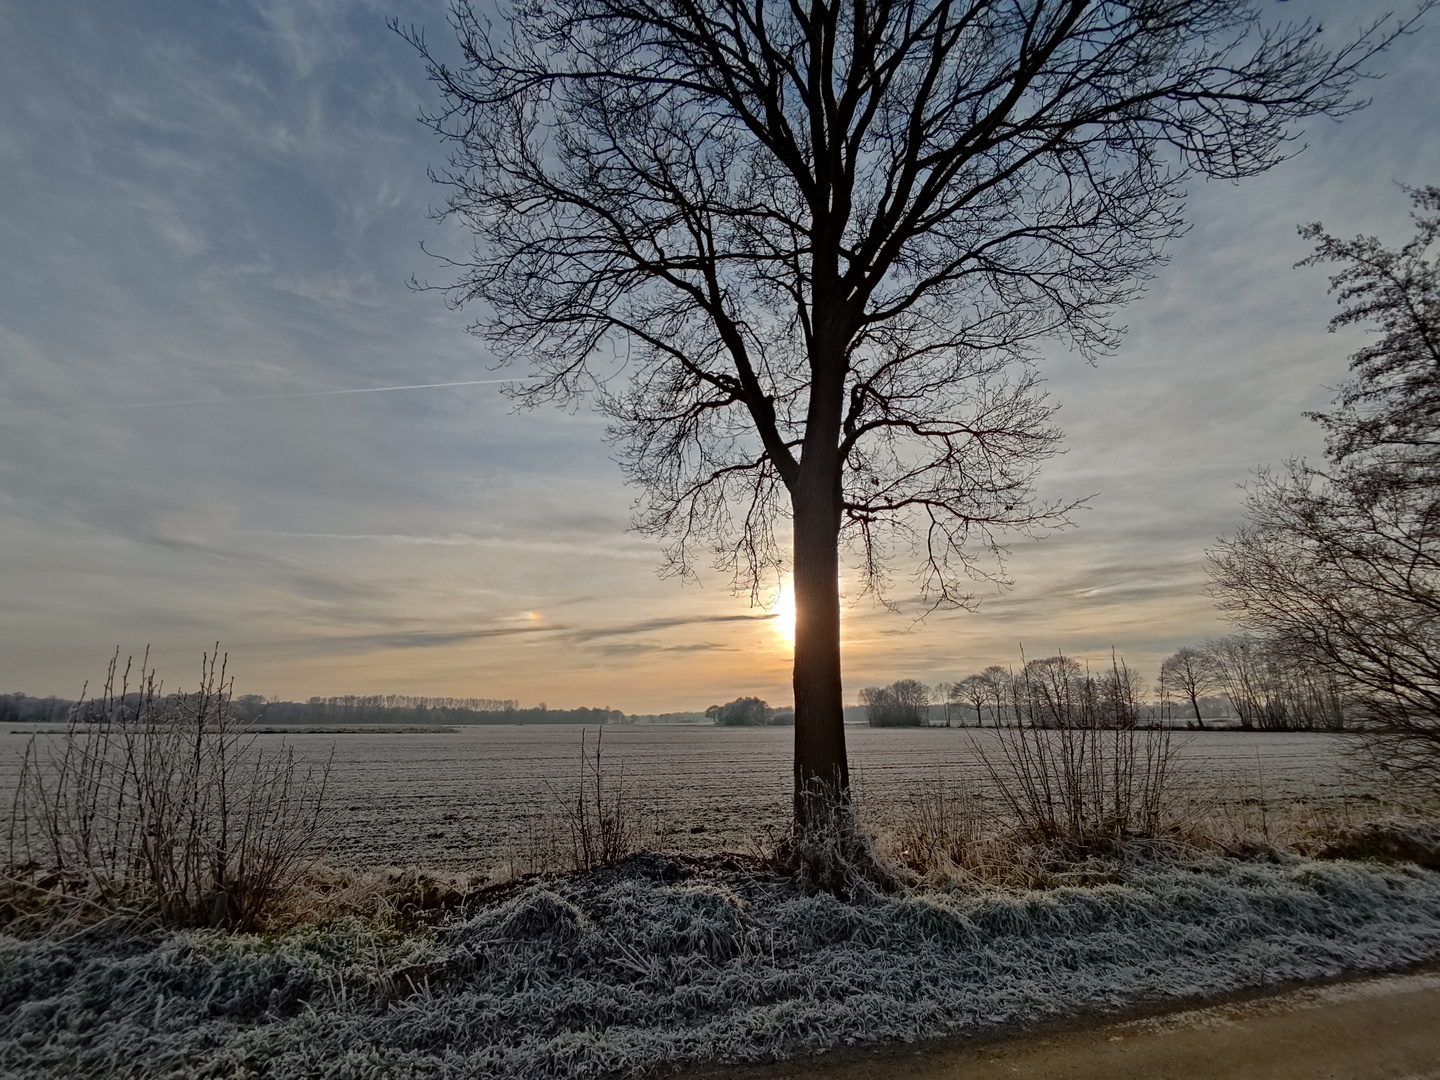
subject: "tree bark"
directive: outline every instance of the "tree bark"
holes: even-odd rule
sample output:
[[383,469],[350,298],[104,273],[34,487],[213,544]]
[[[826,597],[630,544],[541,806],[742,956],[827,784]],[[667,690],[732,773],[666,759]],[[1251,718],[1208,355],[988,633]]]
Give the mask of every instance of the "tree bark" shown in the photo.
[[793,566],[796,612],[793,682],[795,706],[794,802],[797,827],[804,829],[848,802],[848,769],[843,721],[838,580],[838,541],[841,511],[838,460],[832,476],[814,475],[803,477],[793,496],[794,520],[794,553]]

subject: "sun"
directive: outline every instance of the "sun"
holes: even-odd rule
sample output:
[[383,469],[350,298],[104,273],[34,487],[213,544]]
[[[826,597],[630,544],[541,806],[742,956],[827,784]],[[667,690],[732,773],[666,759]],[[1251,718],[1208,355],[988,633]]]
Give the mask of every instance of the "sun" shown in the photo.
[[793,646],[795,638],[796,610],[793,583],[783,582],[774,604],[771,610],[775,617],[774,624],[777,633],[787,644]]

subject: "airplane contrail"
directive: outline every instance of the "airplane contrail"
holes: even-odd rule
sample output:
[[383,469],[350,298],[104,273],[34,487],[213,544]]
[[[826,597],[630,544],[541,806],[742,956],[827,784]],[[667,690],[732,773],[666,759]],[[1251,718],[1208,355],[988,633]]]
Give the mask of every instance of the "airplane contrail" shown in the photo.
[[35,411],[106,410],[117,410],[196,405],[221,404],[281,399],[377,393],[384,392],[499,384],[523,381],[521,377],[363,388],[295,392],[214,398],[131,403],[80,405],[44,406],[29,407]]

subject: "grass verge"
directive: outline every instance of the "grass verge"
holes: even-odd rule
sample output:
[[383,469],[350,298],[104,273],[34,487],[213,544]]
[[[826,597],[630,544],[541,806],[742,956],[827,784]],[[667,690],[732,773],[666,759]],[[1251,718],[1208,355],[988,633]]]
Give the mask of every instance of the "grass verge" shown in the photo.
[[66,937],[0,938],[0,1073],[21,1077],[290,1077],[603,1076],[698,1061],[762,1059],[850,1043],[976,1033],[1081,1011],[1105,1011],[1418,963],[1440,957],[1440,874],[1415,867],[1301,859],[1175,861],[1138,848],[1123,855],[1116,883],[1044,891],[934,890],[895,896],[806,894],[757,865],[644,856],[568,878],[521,883],[458,906],[450,923],[400,932],[354,916],[269,936],[198,930],[131,932],[103,925]]

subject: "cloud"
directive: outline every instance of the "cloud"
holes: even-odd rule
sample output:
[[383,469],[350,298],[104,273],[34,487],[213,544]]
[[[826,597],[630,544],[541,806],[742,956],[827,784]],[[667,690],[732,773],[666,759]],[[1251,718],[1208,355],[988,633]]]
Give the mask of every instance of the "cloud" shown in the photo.
[[758,614],[739,614],[656,618],[622,625],[594,627],[572,630],[566,636],[567,641],[582,644],[605,638],[655,633],[662,631],[695,626],[740,623],[762,623],[772,621],[778,617],[775,613]]
[[606,657],[635,657],[650,654],[689,654],[734,651],[734,646],[715,642],[690,642],[620,641],[615,639],[645,636],[669,630],[730,623],[767,622],[775,618],[774,614],[678,617],[647,620],[625,624],[579,627],[568,624],[532,623],[508,626],[383,630],[369,633],[321,634],[292,638],[286,647],[292,652],[316,655],[340,653],[362,654],[398,650],[448,649],[456,646],[499,639],[533,639],[587,649]]
[[[383,26],[387,15],[428,27],[443,51],[443,6],[415,0],[268,0],[228,5],[119,0],[102,4],[8,4],[0,49],[0,245],[0,678],[28,692],[71,692],[117,642],[146,641],[184,665],[217,635],[234,644],[247,685],[293,697],[404,684],[419,692],[464,694],[544,669],[547,700],[587,700],[597,686],[630,711],[663,711],[679,699],[760,675],[783,687],[785,662],[770,620],[712,576],[702,590],[655,578],[661,545],[626,531],[634,499],[603,440],[604,421],[585,408],[517,413],[486,381],[510,374],[463,325],[486,312],[455,313],[405,281],[435,273],[418,244],[464,257],[470,238],[425,216],[440,195],[424,174],[445,152],[414,116],[434,95],[415,56]],[[1204,548],[1240,520],[1249,469],[1320,448],[1319,432],[1300,413],[1323,403],[1364,334],[1324,332],[1334,308],[1323,270],[1291,268],[1308,250],[1293,227],[1318,218],[1340,235],[1408,236],[1407,204],[1389,182],[1429,183],[1440,171],[1433,27],[1390,52],[1370,110],[1341,124],[1316,122],[1300,158],[1243,185],[1193,183],[1188,210],[1194,226],[1125,318],[1132,330],[1118,353],[1093,367],[1059,348],[1040,359],[1069,449],[1044,469],[1041,491],[1058,499],[1099,492],[1075,531],[1012,546],[1013,592],[978,585],[980,610],[913,621],[918,608],[897,565],[898,614],[861,604],[844,612],[847,678],[946,677],[1013,656],[1019,640],[1072,649],[1118,647],[1140,665],[1219,626],[1201,590]],[[1319,0],[1311,8],[1336,38],[1384,6]],[[526,611],[545,612],[555,622],[515,622]]]

